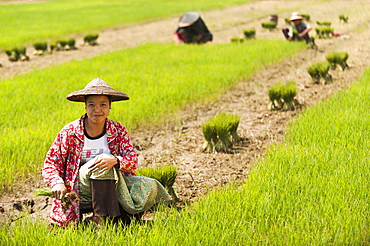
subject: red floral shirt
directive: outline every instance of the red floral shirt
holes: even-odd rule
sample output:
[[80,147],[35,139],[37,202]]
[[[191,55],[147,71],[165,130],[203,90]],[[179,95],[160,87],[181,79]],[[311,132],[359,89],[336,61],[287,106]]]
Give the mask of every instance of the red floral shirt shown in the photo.
[[[64,126],[55,139],[48,152],[45,159],[42,174],[46,185],[51,188],[58,183],[64,183],[68,192],[74,191],[79,195],[78,182],[78,172],[82,156],[82,151],[84,143],[84,129],[83,124],[86,114],[80,118]],[[120,170],[126,173],[130,173],[134,175],[133,171],[137,170],[138,161],[135,149],[132,144],[126,128],[119,123],[112,120],[106,119],[106,129],[108,145],[112,155],[117,156],[120,161]],[[79,202],[73,202],[71,206],[64,211],[61,205],[61,201],[54,198],[49,219],[51,223],[67,227],[70,223],[74,224],[78,223],[80,216]]]

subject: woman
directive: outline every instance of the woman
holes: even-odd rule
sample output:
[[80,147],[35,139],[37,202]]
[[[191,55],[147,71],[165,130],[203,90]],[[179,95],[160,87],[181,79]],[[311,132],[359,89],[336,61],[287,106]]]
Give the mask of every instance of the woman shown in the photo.
[[[83,211],[93,211],[93,216],[89,219],[98,224],[108,220],[116,221],[123,220],[128,223],[130,215],[142,213],[159,201],[170,201],[171,197],[157,180],[139,176],[135,176],[134,172],[137,168],[138,162],[136,151],[132,144],[126,128],[119,123],[107,118],[111,108],[111,102],[129,99],[128,95],[112,88],[103,80],[96,78],[86,85],[84,89],[70,93],[67,97],[68,101],[85,102],[86,114],[74,121],[68,124],[59,132],[46,156],[42,173],[46,185],[51,188],[54,197],[49,220],[52,224],[60,226],[67,226],[71,224],[76,224],[81,220]],[[73,201],[67,208],[63,202],[64,195],[74,191],[80,199]]]
[[301,21],[304,19],[299,13],[295,12],[293,12],[289,20],[289,21],[293,22],[293,26],[289,29],[287,28],[283,29],[283,32],[286,38],[290,41],[296,41],[305,40],[307,44],[311,42],[312,40],[309,36],[309,30],[310,32],[313,28],[309,25]]

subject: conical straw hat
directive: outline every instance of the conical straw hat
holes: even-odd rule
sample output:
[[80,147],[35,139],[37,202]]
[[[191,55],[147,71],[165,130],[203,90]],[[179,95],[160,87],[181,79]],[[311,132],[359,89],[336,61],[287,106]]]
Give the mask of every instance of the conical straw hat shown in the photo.
[[103,80],[99,78],[96,78],[90,82],[86,85],[84,89],[76,91],[73,92],[66,96],[67,99],[71,101],[80,102],[85,102],[85,96],[92,95],[105,95],[110,97],[111,101],[115,101],[128,100],[129,98],[127,94],[123,92],[114,89],[108,84]]

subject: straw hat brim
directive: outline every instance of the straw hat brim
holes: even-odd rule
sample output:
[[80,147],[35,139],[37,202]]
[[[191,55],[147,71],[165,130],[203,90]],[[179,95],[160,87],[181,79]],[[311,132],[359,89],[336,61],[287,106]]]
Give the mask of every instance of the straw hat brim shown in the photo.
[[302,20],[305,19],[301,16],[292,16],[290,19],[290,21],[298,20]]
[[126,93],[119,91],[113,89],[105,86],[90,86],[92,87],[84,88],[84,89],[73,92],[66,96],[67,99],[71,101],[80,102],[85,102],[85,97],[91,95],[102,95],[109,96],[111,100],[112,101],[116,101],[129,100],[129,96]]

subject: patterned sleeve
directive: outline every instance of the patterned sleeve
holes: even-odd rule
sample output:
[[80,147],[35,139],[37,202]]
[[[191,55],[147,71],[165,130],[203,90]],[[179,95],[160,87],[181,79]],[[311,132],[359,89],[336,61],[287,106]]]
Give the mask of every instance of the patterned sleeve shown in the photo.
[[120,126],[119,137],[116,139],[120,142],[118,143],[119,147],[119,156],[117,156],[120,161],[120,170],[125,172],[129,172],[131,173],[137,169],[138,163],[137,153],[135,147],[132,145],[131,140],[126,128],[124,126]]
[[59,133],[55,139],[46,155],[46,157],[44,162],[44,166],[42,170],[42,174],[44,181],[47,186],[51,188],[59,183],[64,183],[63,176],[64,176],[65,162],[66,150],[65,146],[66,138],[66,130],[64,127]]

